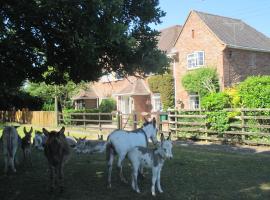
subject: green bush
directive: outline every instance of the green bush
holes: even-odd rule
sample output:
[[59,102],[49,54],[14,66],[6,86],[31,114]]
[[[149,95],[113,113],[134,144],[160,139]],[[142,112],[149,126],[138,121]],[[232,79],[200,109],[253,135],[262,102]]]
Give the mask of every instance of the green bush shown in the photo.
[[164,111],[168,109],[169,108],[173,108],[174,106],[174,79],[172,75],[173,74],[166,74],[153,76],[148,79],[149,86],[152,92],[155,93],[160,93],[161,97],[161,100],[163,108]]
[[99,107],[99,111],[102,113],[110,113],[115,110],[116,110],[116,101],[112,98],[108,98],[110,99],[103,99],[101,102],[101,103]]
[[209,111],[217,110],[221,110],[225,108],[229,108],[230,106],[230,96],[223,92],[219,92],[217,93],[212,93],[208,95],[207,95],[202,98],[201,107]]
[[247,108],[270,108],[270,76],[252,76],[254,77],[249,77],[244,81],[239,84],[238,89],[242,105]]
[[203,67],[205,68],[201,68],[188,72],[182,79],[182,84],[186,91],[191,92],[197,93],[202,97],[210,93],[216,92],[219,91],[219,87],[218,78],[217,74],[216,69],[208,67]]

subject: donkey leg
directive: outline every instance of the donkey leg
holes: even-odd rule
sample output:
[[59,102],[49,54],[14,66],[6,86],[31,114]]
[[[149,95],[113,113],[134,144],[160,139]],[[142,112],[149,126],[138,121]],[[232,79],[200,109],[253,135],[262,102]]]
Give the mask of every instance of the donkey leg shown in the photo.
[[59,180],[60,192],[63,192],[64,190],[64,176],[63,169],[63,165],[62,163],[58,169],[58,176]]
[[152,183],[151,190],[152,196],[156,196],[155,189],[156,182],[157,180],[157,176],[158,172],[156,167],[153,167],[152,172]]
[[16,171],[15,166],[14,162],[15,164],[15,153],[11,159],[10,157],[11,167],[13,172],[15,173]]
[[50,176],[50,187],[49,185],[50,188],[51,193],[55,188],[55,171],[53,166],[49,166]]
[[117,164],[119,171],[120,180],[125,183],[128,183],[126,179],[123,174],[122,165],[124,158],[125,160],[125,155],[119,155],[118,164]]
[[161,176],[160,178],[161,172],[161,168],[158,169],[157,180],[157,187],[159,192],[162,193],[163,193],[163,191],[160,184],[160,180]]
[[108,178],[107,182],[108,184],[108,188],[111,188],[111,177],[113,164],[114,158],[114,153],[111,151],[109,155],[108,168]]
[[9,160],[8,155],[4,155],[4,161],[5,165],[4,170],[4,174],[6,174],[8,170]]

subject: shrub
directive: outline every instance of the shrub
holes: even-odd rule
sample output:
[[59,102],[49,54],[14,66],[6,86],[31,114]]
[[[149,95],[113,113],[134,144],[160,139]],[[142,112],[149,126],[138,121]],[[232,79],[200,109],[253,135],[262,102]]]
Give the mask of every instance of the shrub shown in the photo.
[[185,89],[189,92],[193,92],[197,93],[202,97],[210,93],[213,93],[218,91],[219,90],[219,86],[217,74],[216,69],[212,68],[204,67],[206,68],[201,68],[191,71],[185,75],[182,79],[182,84]]
[[270,108],[270,76],[252,76],[254,77],[249,77],[244,81],[239,84],[237,88],[238,88],[239,94],[241,101],[242,105],[247,108]]
[[110,99],[104,99],[102,100],[100,105],[99,110],[102,113],[110,113],[115,110],[116,110],[116,101],[112,98],[108,98]]
[[218,92],[220,93],[212,93],[208,95],[203,97],[202,100],[201,104],[202,108],[203,108],[209,111],[218,110],[222,110],[222,109],[230,107],[230,96],[223,92]]
[[172,75],[168,73],[169,74],[159,75],[153,76],[148,79],[149,86],[152,92],[156,93],[160,93],[161,97],[162,107],[163,105],[163,110],[166,110],[171,107],[171,108],[174,107],[174,79]]

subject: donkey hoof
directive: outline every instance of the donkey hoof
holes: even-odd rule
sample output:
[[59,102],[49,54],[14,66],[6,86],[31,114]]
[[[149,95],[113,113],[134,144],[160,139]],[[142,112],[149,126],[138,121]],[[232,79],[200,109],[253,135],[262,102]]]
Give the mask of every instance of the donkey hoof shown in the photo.
[[152,192],[152,196],[154,196],[155,198],[156,194],[155,192],[154,192]]
[[141,193],[140,190],[136,190],[137,193]]

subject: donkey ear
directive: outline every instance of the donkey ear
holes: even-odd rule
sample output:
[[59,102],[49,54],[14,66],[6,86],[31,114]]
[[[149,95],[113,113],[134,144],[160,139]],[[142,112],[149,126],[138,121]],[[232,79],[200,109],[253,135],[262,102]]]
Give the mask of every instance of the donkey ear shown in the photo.
[[144,117],[144,119],[145,123],[146,123],[150,122]]
[[160,137],[161,142],[165,140],[164,134],[162,133],[161,132]]
[[171,132],[170,132],[167,138],[167,140],[171,140]]
[[156,127],[156,118],[154,117],[152,121],[154,127]]
[[48,131],[44,128],[43,127],[42,131],[47,138],[49,135],[49,131]]
[[33,130],[32,126],[29,132],[29,134],[32,134]]
[[86,135],[84,138],[81,139],[84,140],[86,139]]
[[63,134],[64,136],[65,128],[66,127],[62,127],[58,133],[59,133],[59,135]]
[[26,135],[27,133],[25,126],[23,129],[24,134]]

